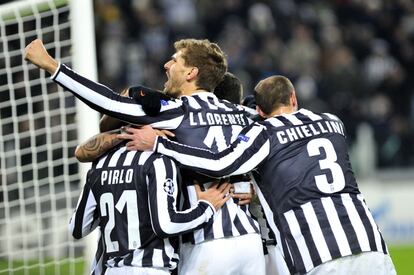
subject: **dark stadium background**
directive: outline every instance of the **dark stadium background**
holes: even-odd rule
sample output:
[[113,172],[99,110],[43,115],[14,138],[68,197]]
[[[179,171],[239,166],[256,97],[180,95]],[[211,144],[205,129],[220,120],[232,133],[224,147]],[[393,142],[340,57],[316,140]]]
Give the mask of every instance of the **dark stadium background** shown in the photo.
[[407,0],[386,1],[374,0],[367,1],[347,0],[325,1],[260,1],[226,0],[219,1],[203,0],[144,0],[112,1],[95,1],[96,35],[97,40],[99,81],[119,90],[126,86],[141,83],[161,89],[166,78],[163,65],[173,52],[172,42],[181,38],[207,38],[218,43],[228,56],[229,70],[242,79],[247,96],[259,80],[271,74],[281,74],[293,79],[302,107],[308,107],[315,111],[331,112],[338,115],[344,122],[347,128],[350,145],[356,140],[358,126],[367,122],[374,135],[374,166],[381,168],[406,167],[414,165],[414,126],[414,2]]

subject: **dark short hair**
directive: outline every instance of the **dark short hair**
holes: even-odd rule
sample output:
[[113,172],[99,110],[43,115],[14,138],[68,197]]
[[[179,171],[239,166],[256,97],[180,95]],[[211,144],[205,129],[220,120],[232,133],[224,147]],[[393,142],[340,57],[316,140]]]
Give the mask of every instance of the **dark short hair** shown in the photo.
[[220,99],[226,100],[230,102],[235,104],[239,104],[241,103],[242,91],[242,86],[241,82],[236,76],[229,72],[226,72],[224,75],[223,80],[218,84],[214,90],[214,94]]
[[255,97],[256,103],[265,114],[270,114],[276,109],[282,106],[289,105],[291,95],[294,90],[294,86],[289,79],[283,76],[279,75],[275,75],[262,80],[256,85],[255,90]]
[[198,67],[198,76],[196,84],[198,88],[212,92],[221,80],[222,81],[224,75],[227,70],[227,61],[224,53],[217,44],[213,43],[206,39],[205,40],[191,39],[182,39],[174,43],[174,46],[177,51],[182,50],[183,54],[182,56],[186,66]]

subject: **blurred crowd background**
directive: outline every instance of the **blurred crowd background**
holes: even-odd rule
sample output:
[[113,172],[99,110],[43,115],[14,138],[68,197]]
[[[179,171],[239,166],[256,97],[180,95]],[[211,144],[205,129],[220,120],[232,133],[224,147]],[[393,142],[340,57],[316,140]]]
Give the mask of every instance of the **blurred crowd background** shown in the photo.
[[258,80],[273,74],[281,74],[290,78],[294,84],[300,101],[300,106],[320,112],[331,112],[339,116],[346,125],[350,147],[356,143],[361,124],[373,138],[363,138],[359,148],[372,148],[375,168],[414,166],[414,0],[383,1],[379,0],[302,0],[287,1],[211,0],[103,0],[95,1],[96,33],[97,38],[99,79],[102,83],[119,90],[129,85],[144,84],[162,90],[166,77],[163,65],[173,53],[173,42],[182,38],[206,38],[219,44],[228,56],[229,70],[241,79],[244,85],[244,95],[250,94]]

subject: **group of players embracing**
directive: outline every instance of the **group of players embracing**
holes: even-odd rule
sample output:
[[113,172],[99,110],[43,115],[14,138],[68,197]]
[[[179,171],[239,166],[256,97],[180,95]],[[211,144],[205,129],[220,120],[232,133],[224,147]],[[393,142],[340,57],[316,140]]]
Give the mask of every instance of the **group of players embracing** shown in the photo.
[[[36,39],[25,48],[25,59],[51,74],[51,79],[95,110],[104,114],[100,123],[100,133],[77,147],[75,154],[79,160],[93,162],[77,206],[70,222],[70,231],[75,238],[83,238],[99,226],[101,233],[91,274],[206,274],[210,275],[313,274],[396,274],[384,240],[358,188],[348,156],[345,127],[339,118],[329,113],[316,113],[306,109],[299,109],[294,87],[289,79],[280,75],[269,76],[257,83],[253,95],[241,104],[242,87],[239,80],[227,70],[227,59],[219,46],[207,40],[183,39],[174,43],[175,52],[164,66],[167,77],[163,91],[140,86],[131,87],[118,94],[103,85],[85,78],[50,56],[40,40]],[[258,219],[262,213],[265,217],[259,224]]]

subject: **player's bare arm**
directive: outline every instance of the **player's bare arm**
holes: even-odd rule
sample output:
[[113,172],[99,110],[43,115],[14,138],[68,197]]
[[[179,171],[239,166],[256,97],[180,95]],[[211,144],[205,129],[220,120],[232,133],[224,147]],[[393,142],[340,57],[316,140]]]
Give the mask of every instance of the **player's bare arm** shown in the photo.
[[110,149],[122,142],[122,140],[117,138],[117,136],[120,132],[120,129],[110,131],[98,134],[90,138],[82,144],[78,145],[75,151],[75,155],[79,162],[90,162],[95,160],[101,156],[105,153]]
[[130,140],[127,144],[127,150],[149,151],[153,150],[154,145],[157,137],[160,134],[149,125],[145,125],[138,129],[130,127],[124,127],[122,132],[125,132],[120,134],[116,137],[123,140]]
[[45,70],[51,74],[54,74],[58,68],[59,64],[54,58],[50,56],[45,47],[40,39],[34,39],[30,44],[26,46],[24,55],[24,59],[30,62],[41,69]]
[[167,130],[161,130],[153,129],[150,125],[146,125],[138,128],[128,127],[122,127],[123,132],[116,137],[123,140],[129,140],[127,144],[127,150],[149,151],[152,150],[157,136],[168,137],[175,137],[174,133]]

